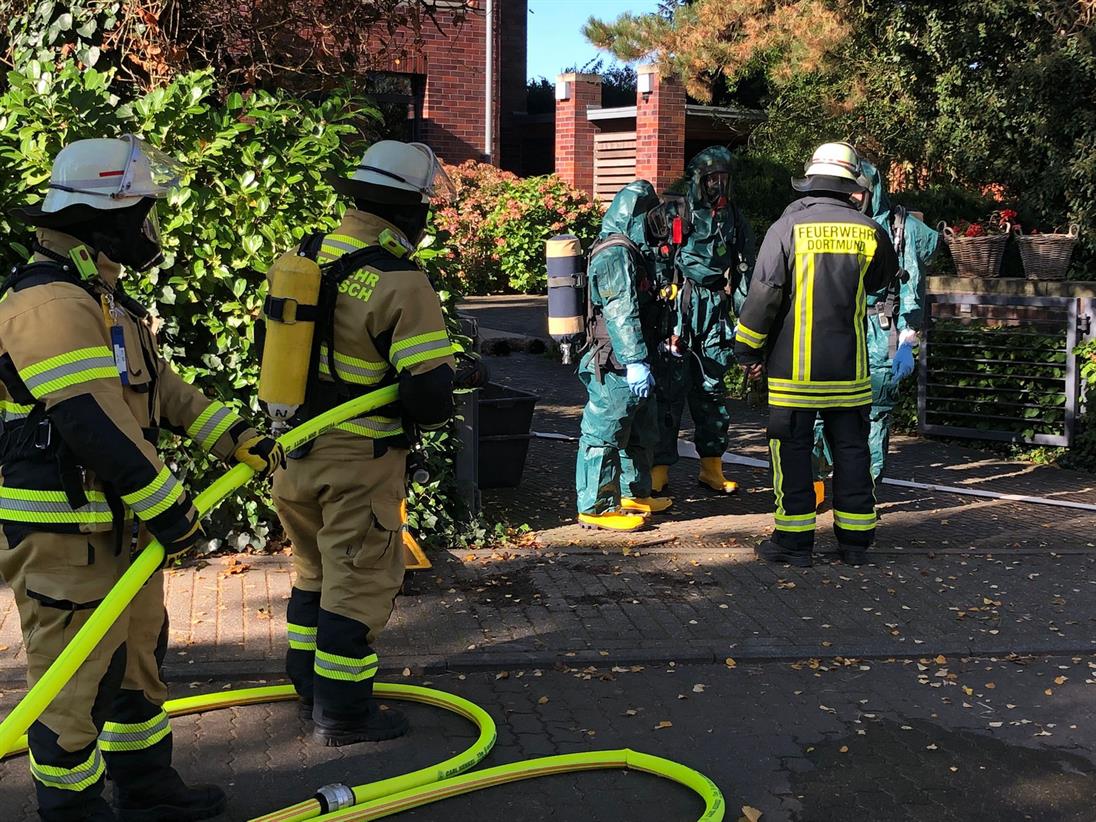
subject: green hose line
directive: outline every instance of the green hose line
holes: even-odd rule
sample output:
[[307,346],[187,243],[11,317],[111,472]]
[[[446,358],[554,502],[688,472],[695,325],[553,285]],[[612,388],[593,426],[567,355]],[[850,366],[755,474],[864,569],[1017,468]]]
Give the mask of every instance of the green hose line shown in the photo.
[[720,822],[724,819],[725,805],[723,797],[717,786],[704,775],[688,767],[664,758],[624,749],[551,756],[507,764],[438,781],[426,787],[403,791],[317,817],[316,822],[367,822],[456,796],[499,785],[544,776],[593,770],[620,769],[637,770],[677,782],[693,790],[705,802],[705,810],[697,822]]
[[[360,822],[377,819],[470,792],[512,782],[558,774],[593,770],[630,769],[672,780],[696,792],[706,805],[697,822],[721,822],[724,818],[724,800],[716,784],[698,771],[667,759],[627,749],[590,752],[546,757],[503,765],[470,773],[463,773],[478,764],[492,748],[496,739],[496,726],[490,715],[476,704],[454,694],[414,685],[375,683],[374,694],[379,697],[419,703],[441,708],[465,717],[479,728],[478,738],[470,747],[446,760],[409,773],[352,788],[355,805],[321,815],[322,805],[313,798],[256,818],[250,822]],[[239,706],[298,699],[291,684],[233,690],[169,700],[163,707],[170,716],[176,717]],[[26,753],[26,737],[7,756]]]
[[[0,725],[0,757],[5,756],[67,683],[145,583],[162,564],[165,557],[164,549],[158,541],[154,541],[133,560],[123,576],[49,668]],[[279,438],[287,452],[314,439],[342,422],[398,400],[398,386],[389,386],[345,403],[293,429]],[[200,515],[204,515],[250,479],[254,472],[244,464],[237,464],[196,497],[193,503]]]

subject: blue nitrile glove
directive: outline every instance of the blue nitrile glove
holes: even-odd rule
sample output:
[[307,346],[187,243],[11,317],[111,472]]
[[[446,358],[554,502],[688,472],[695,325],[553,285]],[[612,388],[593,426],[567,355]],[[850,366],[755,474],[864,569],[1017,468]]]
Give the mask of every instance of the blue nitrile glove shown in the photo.
[[636,396],[642,398],[646,398],[650,395],[650,390],[654,385],[654,380],[649,367],[646,363],[639,362],[626,365],[626,379],[632,393]]
[[900,342],[892,361],[892,378],[897,381],[901,381],[913,373],[915,367],[914,350],[917,340],[916,334],[904,334],[900,337]]

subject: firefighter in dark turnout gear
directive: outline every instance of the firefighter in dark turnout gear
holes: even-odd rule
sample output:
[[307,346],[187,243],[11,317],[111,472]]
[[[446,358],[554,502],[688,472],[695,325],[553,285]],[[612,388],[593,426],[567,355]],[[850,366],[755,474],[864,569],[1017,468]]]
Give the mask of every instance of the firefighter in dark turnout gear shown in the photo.
[[313,373],[298,423],[355,397],[392,384],[399,385],[399,403],[345,423],[318,438],[307,453],[294,453],[274,484],[274,500],[283,526],[292,543],[295,578],[288,607],[287,671],[301,699],[303,713],[314,720],[314,738],[329,747],[390,738],[406,733],[409,724],[398,710],[382,710],[371,694],[379,662],[372,643],[388,621],[404,575],[401,507],[406,496],[409,430],[444,427],[453,412],[454,358],[439,299],[425,273],[409,258],[424,233],[430,201],[438,186],[450,185],[432,151],[425,144],[382,141],[369,147],[351,178],[333,180],[337,190],[354,200],[335,232],[313,238],[298,250],[339,274],[331,316],[318,318]]
[[[133,136],[77,141],[58,153],[44,203],[15,212],[24,221],[38,227],[32,261],[7,278],[0,306],[0,407],[3,417],[0,450],[0,573],[16,593],[28,661],[28,683],[33,684],[48,668],[129,566],[131,554],[156,536],[170,556],[179,556],[203,537],[197,515],[182,485],[156,453],[160,428],[186,435],[208,452],[266,471],[282,460],[278,443],[261,436],[225,405],[210,400],[179,377],[160,354],[147,310],[126,294],[118,280],[122,266],[139,272],[161,261],[154,203],[176,183],[171,161]],[[168,692],[160,674],[168,636],[162,572],[156,572],[27,734],[40,817],[48,822],[106,822],[110,820],[198,820],[217,815],[225,808],[225,793],[213,786],[186,786],[172,767],[172,728],[162,706]],[[114,811],[101,796],[105,774],[114,782]]]
[[649,364],[656,333],[651,324],[645,329],[642,318],[652,300],[654,253],[648,238],[647,215],[661,203],[651,183],[639,179],[620,190],[606,211],[598,241],[591,251],[588,273],[590,347],[580,362],[579,375],[589,395],[583,414],[576,468],[577,505],[580,525],[617,531],[634,531],[645,525],[644,514],[665,510],[671,504],[667,498],[652,498],[650,471],[657,430],[656,408],[652,393],[654,382]]
[[[863,159],[862,164],[865,177],[871,186],[866,211],[892,238],[900,265],[899,277],[879,291],[867,294],[869,369],[872,381],[872,402],[869,439],[872,459],[872,474],[877,482],[884,472],[890,436],[891,415],[897,402],[901,381],[913,373],[920,332],[923,326],[928,268],[939,244],[940,234],[902,207],[891,203],[883,176],[873,164]],[[828,471],[831,461],[820,423],[816,423],[815,449],[816,471],[816,495],[821,503],[823,495],[822,477]]]
[[728,446],[729,417],[724,376],[733,363],[734,319],[743,304],[751,276],[755,249],[753,231],[731,197],[731,152],[724,146],[715,146],[699,152],[686,168],[687,186],[682,209],[690,228],[674,260],[682,284],[678,302],[678,344],[661,347],[654,366],[657,385],[659,436],[651,482],[656,493],[666,488],[669,467],[678,461],[678,433],[686,403],[694,424],[694,440],[700,460],[699,484],[720,494],[733,494],[739,486],[724,476],[722,457]]
[[843,142],[821,145],[808,165],[805,178],[793,180],[793,187],[807,195],[791,204],[766,234],[736,333],[735,355],[751,377],[759,377],[762,363],[768,370],[770,415],[768,429],[776,502],[774,535],[756,549],[763,559],[809,567],[815,528],[815,501],[811,455],[816,415],[820,415],[834,458],[834,529],[843,558],[852,565],[862,563],[873,538],[876,521],[875,500],[868,443],[868,415],[872,397],[867,344],[867,294],[880,289],[897,274],[898,262],[887,232],[856,208],[867,187],[856,151]]

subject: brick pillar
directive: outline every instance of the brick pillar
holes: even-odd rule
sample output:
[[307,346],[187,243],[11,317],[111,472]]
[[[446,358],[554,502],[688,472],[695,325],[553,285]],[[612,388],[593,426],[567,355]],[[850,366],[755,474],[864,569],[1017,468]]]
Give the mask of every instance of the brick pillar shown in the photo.
[[587,118],[587,108],[601,106],[601,79],[599,75],[568,73],[557,77],[557,84],[568,83],[568,99],[556,101],[555,136],[555,172],[567,182],[592,196],[594,187],[594,143],[595,127]]
[[655,65],[647,64],[638,67],[641,89],[646,75],[649,79],[651,91],[646,93],[637,90],[636,140],[636,178],[649,180],[660,194],[684,174],[685,158],[685,112],[686,98],[684,88],[676,78],[661,75]]

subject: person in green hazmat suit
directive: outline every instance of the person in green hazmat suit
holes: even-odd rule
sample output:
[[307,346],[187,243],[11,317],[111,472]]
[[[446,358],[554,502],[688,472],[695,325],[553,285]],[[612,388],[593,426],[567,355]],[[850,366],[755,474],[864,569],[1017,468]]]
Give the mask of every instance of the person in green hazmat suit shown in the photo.
[[733,494],[739,486],[723,474],[722,457],[727,448],[729,420],[725,375],[732,364],[736,314],[744,302],[749,285],[755,253],[754,235],[746,219],[731,199],[731,153],[726,147],[714,146],[699,152],[686,167],[687,184],[683,203],[688,231],[676,255],[676,271],[680,285],[676,298],[678,314],[674,336],[662,346],[655,363],[659,434],[652,471],[652,486],[655,494],[667,489],[669,467],[678,461],[678,434],[684,408],[687,402],[694,425],[694,440],[700,459],[699,484],[721,494]]
[[[867,296],[868,314],[867,340],[872,392],[869,439],[872,478],[878,482],[884,471],[890,436],[890,418],[898,399],[900,383],[914,372],[920,333],[924,319],[926,278],[929,264],[939,245],[940,234],[900,206],[891,205],[883,176],[874,164],[862,160],[863,173],[870,186],[870,194],[864,205],[866,212],[890,235],[899,259],[900,269],[898,278],[887,287]],[[820,420],[815,423],[815,485],[816,500],[819,505],[824,501],[824,478],[833,467]]]
[[653,289],[653,268],[658,240],[649,235],[648,218],[661,202],[651,183],[639,179],[620,190],[605,213],[598,241],[590,251],[588,267],[588,348],[579,365],[579,376],[589,395],[583,412],[576,470],[578,517],[581,526],[618,531],[634,531],[646,525],[646,516],[669,508],[670,499],[652,497],[650,476],[652,455],[657,436],[656,406],[652,396],[654,381],[649,363],[657,345],[656,323],[642,321],[649,316],[657,296]]

